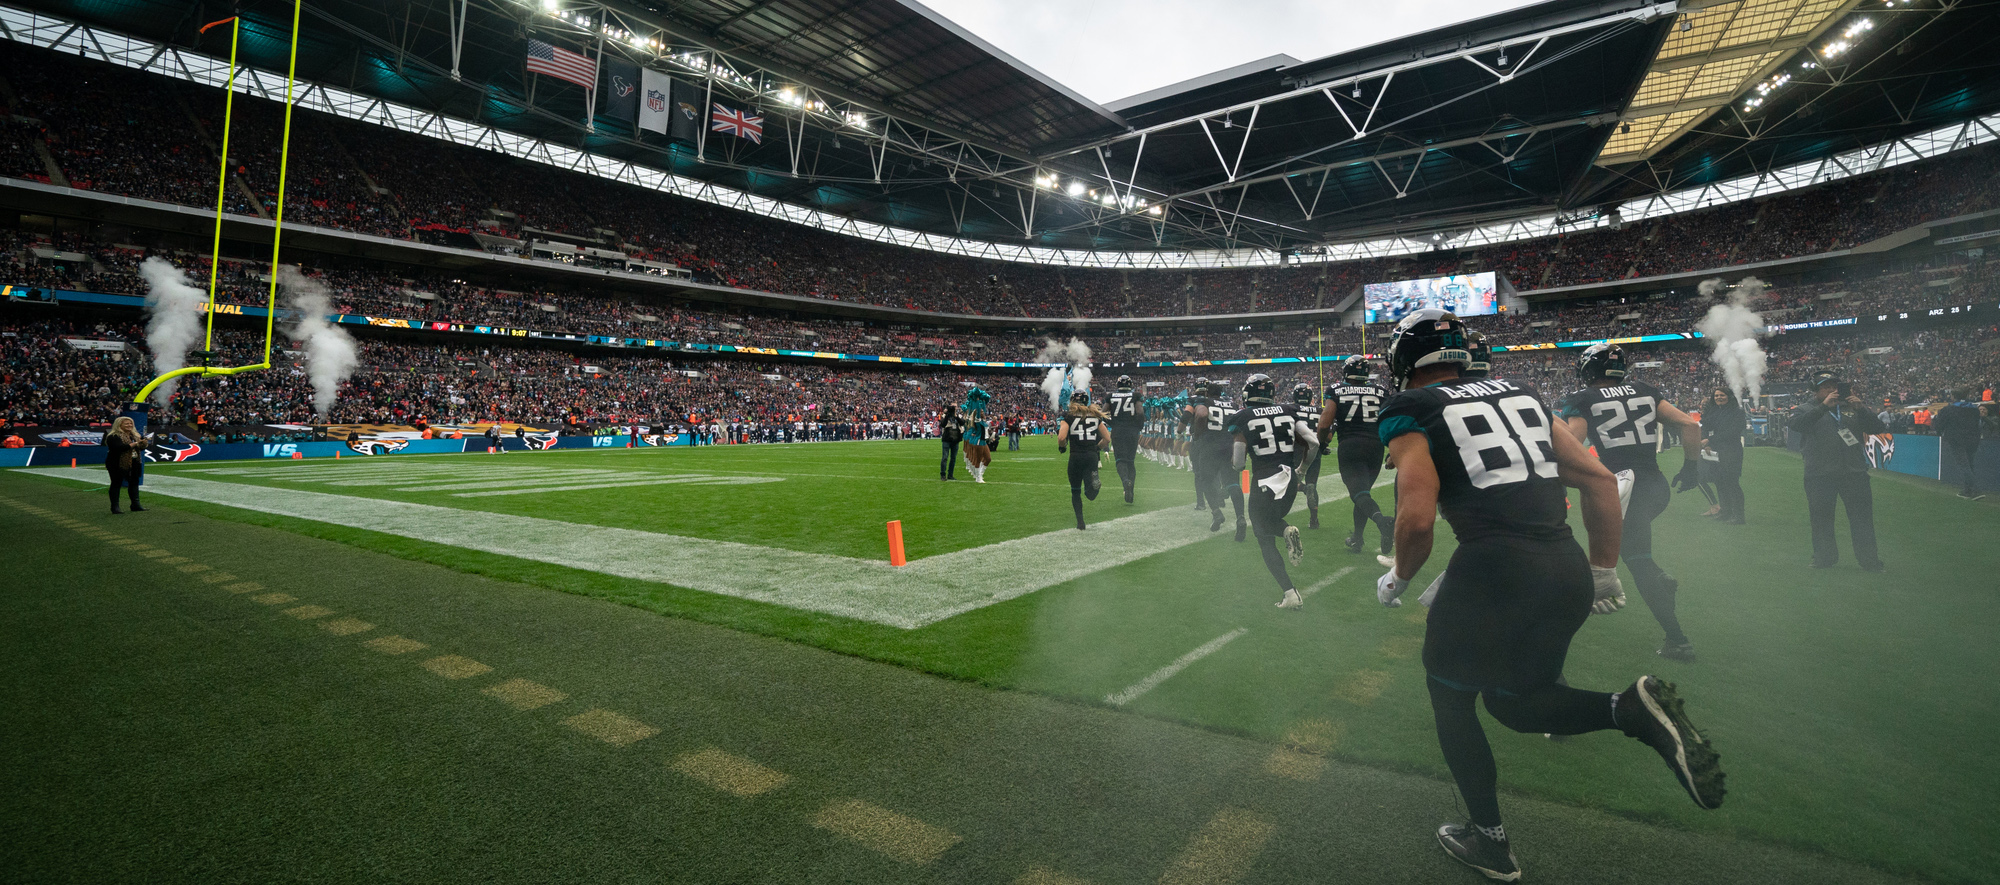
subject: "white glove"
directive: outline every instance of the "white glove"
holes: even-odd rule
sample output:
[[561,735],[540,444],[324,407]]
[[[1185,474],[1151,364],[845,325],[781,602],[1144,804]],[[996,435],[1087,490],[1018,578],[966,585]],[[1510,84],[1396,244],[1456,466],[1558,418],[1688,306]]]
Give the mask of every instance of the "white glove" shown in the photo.
[[1377,599],[1386,607],[1392,608],[1401,606],[1400,597],[1408,587],[1410,581],[1398,577],[1393,567],[1377,581]]
[[1594,593],[1593,612],[1600,614],[1609,614],[1622,609],[1627,602],[1616,567],[1604,568],[1592,566]]
[[1417,601],[1426,608],[1432,607],[1444,579],[1445,572],[1440,572],[1437,577],[1420,596]]

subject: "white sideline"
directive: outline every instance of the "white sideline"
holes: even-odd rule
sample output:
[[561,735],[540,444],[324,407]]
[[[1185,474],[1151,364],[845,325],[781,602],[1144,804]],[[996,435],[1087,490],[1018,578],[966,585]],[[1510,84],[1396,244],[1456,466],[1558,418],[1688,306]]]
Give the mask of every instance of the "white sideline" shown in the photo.
[[1140,697],[1194,663],[1217,651],[1230,642],[1248,632],[1248,627],[1239,627],[1191,651],[1132,685],[1105,698],[1107,703],[1121,707]]
[[[148,477],[147,492],[360,529],[623,577],[656,582],[910,629],[1210,538],[1205,515],[1179,506],[1095,524],[1086,533],[1067,529],[916,560],[900,569],[875,561],[721,541],[396,501],[157,474]],[[22,471],[62,479],[83,479],[65,467]]]

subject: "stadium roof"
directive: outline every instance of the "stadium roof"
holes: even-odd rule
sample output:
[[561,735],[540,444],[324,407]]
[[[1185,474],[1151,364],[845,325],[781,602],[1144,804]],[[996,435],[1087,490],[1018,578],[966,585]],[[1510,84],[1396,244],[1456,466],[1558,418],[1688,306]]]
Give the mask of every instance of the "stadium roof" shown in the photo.
[[[1329,258],[1514,238],[1616,220],[1724,200],[1855,174],[1854,153],[1891,163],[1897,140],[1960,123],[1966,136],[1932,137],[1908,153],[1924,155],[1995,134],[1977,119],[2000,108],[2000,0],[1556,0],[1308,62],[1276,56],[1099,107],[911,0],[418,0],[318,0],[306,7],[299,75],[321,89],[309,105],[845,232],[949,251],[1071,263],[1160,265],[1268,263],[1301,253]],[[766,117],[763,143],[716,137],[698,145],[670,141],[586,111],[584,89],[522,71],[527,37],[587,53],[624,58],[712,88],[716,100]],[[31,7],[58,19],[27,38],[18,13],[7,36],[213,83],[195,67],[228,51],[222,32],[198,33],[207,5],[179,0],[36,0]],[[279,0],[243,0],[247,65],[282,72],[291,5]],[[93,48],[115,32],[151,42],[122,53]],[[1810,174],[1776,174],[1783,166],[1817,163]]]

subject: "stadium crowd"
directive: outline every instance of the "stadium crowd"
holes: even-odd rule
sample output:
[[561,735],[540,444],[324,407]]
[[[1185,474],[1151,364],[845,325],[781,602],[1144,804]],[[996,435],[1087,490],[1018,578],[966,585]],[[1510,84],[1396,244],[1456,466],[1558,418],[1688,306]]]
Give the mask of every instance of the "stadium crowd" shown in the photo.
[[[357,122],[301,110],[296,121],[286,210],[289,221],[380,235],[526,254],[537,239],[620,252],[631,258],[685,267],[702,281],[836,300],[989,316],[1082,317],[1161,316],[1295,310],[1335,305],[1365,282],[1487,270],[1501,271],[1522,291],[1733,265],[1845,248],[1930,220],[2000,206],[1994,144],[1778,197],[1534,241],[1389,259],[1208,271],[1120,270],[1045,267],[949,256],[862,241]],[[37,146],[45,147],[71,186],[202,207],[214,205],[219,91],[8,43],[0,69],[15,93],[0,175],[52,180]],[[279,107],[247,98],[238,103],[226,202],[236,212],[275,212]]]
[[[1030,362],[1045,343],[1046,333],[879,324],[853,319],[817,319],[642,295],[614,295],[546,288],[528,292],[479,285],[443,272],[316,264],[305,270],[326,287],[338,312],[374,317],[694,343],[936,359]],[[1772,325],[1826,318],[1991,302],[2000,296],[1982,253],[1975,251],[1934,255],[1922,263],[1842,268],[1779,281],[1752,304]],[[1530,312],[1481,317],[1476,321],[1497,346],[1691,331],[1713,301],[1690,287],[1659,295],[1599,297],[1532,304]],[[135,246],[93,244],[76,235],[34,235],[0,229],[0,283],[144,297],[147,287],[137,270],[147,251]],[[1160,333],[1147,330],[1085,335],[1101,362],[1192,359],[1230,359],[1321,351],[1314,327]],[[268,300],[266,264],[225,259],[218,275],[220,302],[256,306]],[[207,256],[159,250],[198,285],[207,279]],[[1353,328],[1325,329],[1324,352],[1339,353],[1359,343]]]
[[[163,422],[218,426],[329,423],[412,425],[514,422],[550,427],[589,426],[678,421],[766,424],[805,420],[923,422],[976,384],[990,391],[996,413],[1046,421],[1049,411],[1036,374],[1017,372],[960,373],[907,366],[846,367],[728,357],[635,356],[534,347],[493,346],[450,337],[420,344],[363,336],[360,370],[342,386],[330,416],[312,415],[311,392],[297,344],[286,344],[278,367],[266,373],[184,382]],[[0,417],[7,425],[82,426],[105,423],[154,373],[137,323],[47,318],[0,323]],[[2000,374],[2000,326],[1982,325],[1900,332],[1792,334],[1771,339],[1767,389],[1806,383],[1820,370],[1840,371],[1913,433],[1925,431],[1914,416],[1961,385],[1989,391]],[[1635,351],[1636,375],[1661,387],[1673,402],[1694,404],[1721,379],[1698,345]],[[1574,350],[1509,353],[1496,357],[1496,374],[1535,384],[1549,398],[1575,387]],[[1251,367],[1233,366],[1131,372],[1153,395],[1179,392],[1199,373],[1240,379]],[[222,364],[242,364],[261,347],[261,331],[221,329],[217,335]],[[1318,365],[1264,367],[1287,389],[1297,381],[1319,386]],[[123,351],[77,349],[66,338],[123,343]],[[1113,375],[1103,369],[1096,386],[1103,388]]]

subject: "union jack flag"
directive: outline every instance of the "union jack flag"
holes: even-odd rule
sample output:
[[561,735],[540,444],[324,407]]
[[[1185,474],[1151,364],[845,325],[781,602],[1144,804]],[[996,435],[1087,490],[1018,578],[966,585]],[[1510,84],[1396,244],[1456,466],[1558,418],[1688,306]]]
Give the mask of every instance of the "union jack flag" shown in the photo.
[[716,102],[713,106],[711,118],[711,131],[739,136],[748,139],[757,144],[761,144],[763,117],[751,115],[747,112],[730,109]]

